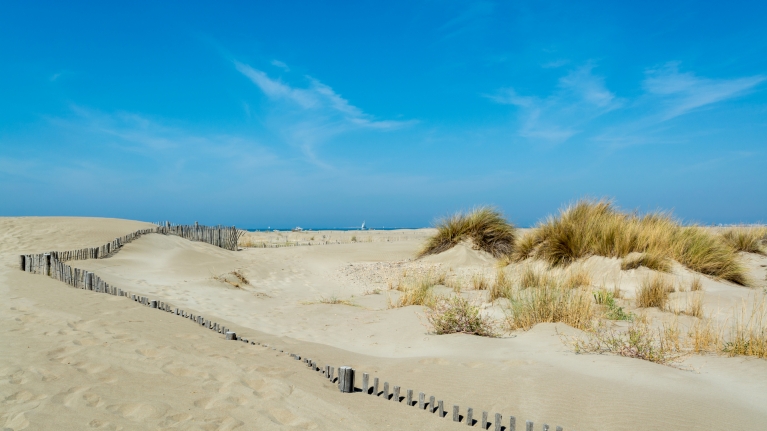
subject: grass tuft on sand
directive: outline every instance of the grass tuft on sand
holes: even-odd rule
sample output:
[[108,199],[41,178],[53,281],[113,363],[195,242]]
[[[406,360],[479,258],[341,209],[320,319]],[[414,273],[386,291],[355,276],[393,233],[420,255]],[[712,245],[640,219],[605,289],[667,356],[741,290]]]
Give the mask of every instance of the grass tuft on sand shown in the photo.
[[426,317],[428,321],[432,326],[435,333],[439,335],[445,334],[460,333],[491,337],[497,336],[494,322],[490,319],[482,315],[478,306],[472,304],[466,299],[459,296],[451,296],[446,298],[442,297],[438,298],[430,309],[426,311]]
[[437,233],[429,239],[420,251],[418,257],[441,253],[451,248],[464,240],[471,240],[475,248],[489,253],[496,257],[501,257],[511,253],[515,243],[516,228],[506,220],[499,211],[491,207],[479,207],[467,213],[460,212],[439,221],[436,226]]
[[663,270],[667,268],[667,260],[673,259],[692,270],[742,285],[749,285],[749,280],[735,250],[719,238],[697,226],[683,226],[666,213],[658,212],[642,215],[620,211],[608,200],[583,199],[561,210],[557,216],[550,216],[529,233],[518,240],[510,259],[518,262],[532,257],[543,260],[554,266],[566,266],[580,259],[595,255],[609,257],[625,258],[631,253],[642,253],[643,257],[626,262],[627,267],[649,266],[653,269]]
[[656,307],[660,309],[665,309],[669,298],[669,294],[675,291],[673,281],[661,274],[656,273],[651,276],[647,276],[642,279],[636,297],[636,307],[643,308]]
[[765,255],[767,252],[763,244],[767,239],[767,227],[757,227],[753,228],[735,228],[724,231],[721,235],[723,241],[735,251],[753,253]]

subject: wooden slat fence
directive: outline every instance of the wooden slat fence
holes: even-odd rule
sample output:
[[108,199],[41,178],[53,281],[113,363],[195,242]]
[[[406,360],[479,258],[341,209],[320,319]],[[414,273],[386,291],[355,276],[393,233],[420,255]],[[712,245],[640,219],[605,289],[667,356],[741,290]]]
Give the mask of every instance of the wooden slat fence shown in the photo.
[[[174,307],[169,303],[130,293],[107,283],[94,273],[70,266],[64,261],[94,258],[107,258],[116,252],[125,244],[147,233],[173,234],[195,241],[204,241],[223,248],[233,247],[236,251],[236,243],[238,236],[236,228],[193,226],[172,226],[168,223],[155,229],[141,230],[116,239],[110,243],[99,247],[68,251],[26,255],[20,255],[20,269],[31,273],[48,275],[73,287],[128,298],[145,306],[186,318],[205,328],[223,334],[227,340],[237,340],[249,344],[277,350],[277,348],[241,337],[229,329],[209,319]],[[338,378],[334,374],[334,367],[329,365],[321,367],[319,362],[294,353],[284,352],[281,348],[278,352],[297,360],[302,360],[313,371],[320,372],[333,382],[338,382],[339,391],[347,393],[359,393],[411,407],[433,414],[437,417],[451,419],[442,401],[431,395],[427,403],[425,392],[418,393],[418,402],[413,399],[414,390],[406,389],[406,396],[400,397],[400,386],[393,386],[393,390],[390,394],[388,381],[383,381],[383,390],[379,392],[379,378],[375,377],[371,385],[368,373],[362,373],[362,384],[359,389],[355,383],[356,369],[344,366],[338,367]],[[452,405],[452,421],[486,430],[492,428],[497,431],[518,431],[516,416],[507,416],[504,422],[502,414],[496,413],[492,417],[488,411],[482,411],[481,420],[473,418],[474,408],[466,407],[462,416],[460,406]],[[534,431],[534,425],[531,420],[524,423],[525,431]],[[542,431],[550,431],[549,424],[543,424]],[[564,431],[562,427],[557,426],[555,431]]]

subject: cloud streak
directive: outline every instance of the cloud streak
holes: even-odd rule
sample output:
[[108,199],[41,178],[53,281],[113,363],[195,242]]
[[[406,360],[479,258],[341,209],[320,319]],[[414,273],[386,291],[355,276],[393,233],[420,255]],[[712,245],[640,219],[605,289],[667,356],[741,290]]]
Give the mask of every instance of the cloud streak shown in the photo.
[[658,69],[651,69],[646,72],[646,77],[642,85],[648,94],[660,98],[665,108],[663,119],[668,120],[696,109],[745,94],[767,78],[762,75],[731,79],[711,79],[698,77],[690,72],[680,73],[678,69],[678,63],[669,63]]
[[354,131],[392,131],[412,125],[417,121],[379,120],[351,103],[336,92],[333,88],[310,76],[305,77],[308,81],[308,86],[304,88],[294,87],[270,76],[266,73],[241,62],[234,61],[235,69],[259,88],[271,103],[269,126],[290,145],[300,148],[308,160],[321,167],[331,169],[331,165],[321,159],[318,153],[318,147],[343,134]]
[[593,66],[587,65],[572,71],[559,79],[557,87],[551,95],[543,98],[534,96],[521,96],[512,88],[506,88],[488,97],[497,103],[512,105],[519,108],[520,126],[518,132],[520,137],[556,144],[565,142],[580,132],[587,123],[595,118],[622,106],[624,102],[607,89],[603,78],[592,73]]

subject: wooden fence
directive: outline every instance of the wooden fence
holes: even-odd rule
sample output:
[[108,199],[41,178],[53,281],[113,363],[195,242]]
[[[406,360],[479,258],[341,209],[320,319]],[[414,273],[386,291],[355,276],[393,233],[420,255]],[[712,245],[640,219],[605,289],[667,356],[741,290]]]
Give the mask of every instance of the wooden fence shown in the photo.
[[164,224],[160,224],[157,229],[158,233],[169,235],[176,235],[189,240],[204,242],[229,250],[238,251],[238,239],[245,232],[233,227],[217,226],[211,227],[199,225],[196,221],[194,225],[175,225],[169,222],[165,222]]
[[[238,337],[235,332],[207,318],[174,307],[169,303],[128,292],[107,283],[95,274],[66,264],[60,257],[65,255],[69,260],[109,257],[123,245],[147,233],[177,234],[186,238],[188,234],[194,241],[214,241],[219,247],[226,248],[232,239],[221,240],[231,233],[230,228],[221,228],[226,234],[210,234],[211,230],[217,229],[197,226],[192,229],[178,229],[180,226],[160,226],[155,230],[146,230],[138,231],[120,238],[104,246],[64,252],[54,252],[20,256],[21,270],[37,274],[44,274],[76,288],[128,298],[145,306],[188,319],[198,325],[223,335],[226,340],[236,340],[255,346],[277,350],[277,348],[243,337]],[[373,396],[379,399],[410,407],[416,407],[439,418],[448,418],[472,427],[479,425],[481,430],[517,431],[517,421],[515,416],[507,416],[505,422],[501,413],[496,413],[491,417],[487,411],[482,411],[480,420],[474,418],[474,409],[470,407],[463,409],[458,405],[452,405],[452,417],[445,409],[444,401],[433,396],[426,400],[426,394],[420,391],[416,402],[413,389],[406,389],[405,396],[401,396],[401,387],[392,385],[387,381],[380,383],[379,377],[375,377],[371,385],[369,373],[362,373],[362,381],[359,387],[355,384],[356,369],[345,366],[338,367],[338,377],[335,377],[335,367],[328,365],[320,366],[319,362],[296,353],[288,353],[280,349],[279,353],[296,360],[302,360],[310,370],[320,373],[333,382],[337,382],[340,392]],[[524,431],[534,431],[534,422],[526,421]],[[549,424],[543,424],[542,431],[550,431]],[[563,427],[557,426],[555,431],[563,431]]]

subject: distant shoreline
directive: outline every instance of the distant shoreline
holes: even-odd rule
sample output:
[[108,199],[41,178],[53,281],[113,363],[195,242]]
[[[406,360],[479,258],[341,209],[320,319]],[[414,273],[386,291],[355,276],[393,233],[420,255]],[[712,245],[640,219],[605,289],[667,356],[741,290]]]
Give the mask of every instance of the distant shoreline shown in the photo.
[[[303,228],[303,231],[363,231],[360,227],[336,227],[328,228],[322,227],[324,228]],[[374,227],[370,228],[365,228],[364,231],[383,231],[404,230],[415,230],[429,228],[427,227]],[[243,230],[250,232],[271,232],[275,231],[284,232],[291,232],[293,228],[244,228]]]

